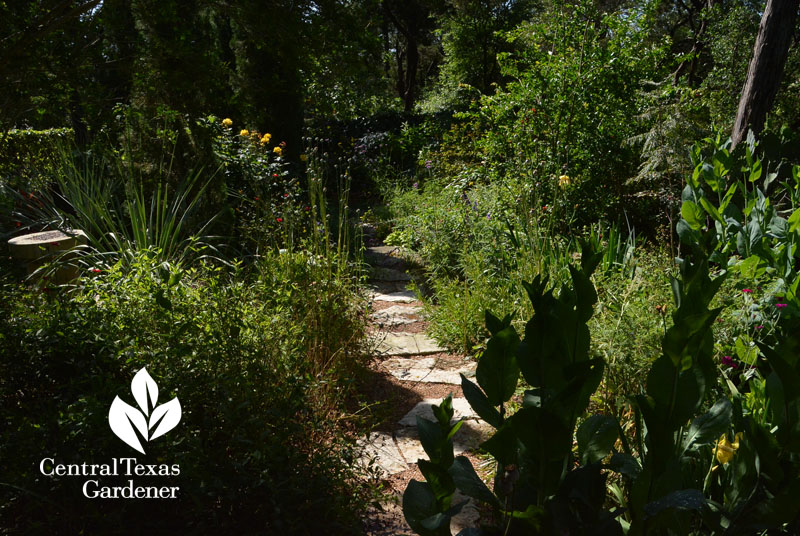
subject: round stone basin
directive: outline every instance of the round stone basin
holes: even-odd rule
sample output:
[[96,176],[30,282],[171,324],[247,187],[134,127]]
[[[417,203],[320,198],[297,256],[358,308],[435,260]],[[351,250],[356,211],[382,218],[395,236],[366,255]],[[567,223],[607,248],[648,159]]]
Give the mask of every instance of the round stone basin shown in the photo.
[[[61,231],[57,230],[46,231],[28,234],[13,238],[8,241],[10,254],[14,258],[27,264],[27,274],[31,274],[45,262],[59,253],[70,249],[80,244],[87,244],[85,232],[78,230]],[[57,282],[63,283],[75,278],[78,273],[74,267],[64,266],[57,271],[55,278]]]

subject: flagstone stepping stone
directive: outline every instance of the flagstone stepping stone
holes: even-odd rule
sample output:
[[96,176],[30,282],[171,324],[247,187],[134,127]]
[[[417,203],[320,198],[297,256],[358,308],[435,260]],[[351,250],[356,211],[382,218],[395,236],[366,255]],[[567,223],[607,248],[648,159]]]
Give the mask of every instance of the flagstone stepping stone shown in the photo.
[[375,465],[383,471],[388,476],[404,471],[409,468],[403,455],[396,444],[394,439],[391,434],[378,432],[356,442],[358,446],[363,448],[361,458],[361,462],[366,466],[370,460],[375,459]]
[[[494,428],[482,421],[469,420],[463,424],[453,438],[453,444],[454,454],[457,456],[476,448],[490,437]],[[429,460],[420,441],[415,421],[413,426],[401,428],[395,432],[395,442],[404,459],[407,464],[415,464],[420,459]]]
[[392,356],[397,356],[420,355],[443,352],[445,349],[441,347],[434,341],[423,334],[399,332],[393,333],[386,333],[384,338],[376,349],[380,353]]
[[[415,426],[417,416],[433,421],[436,420],[434,416],[432,406],[441,404],[442,399],[430,398],[417,403],[414,408],[405,415],[398,423],[403,426]],[[458,397],[452,399],[455,420],[462,419],[479,419],[465,398]]]
[[415,315],[423,310],[421,307],[411,306],[403,306],[395,305],[379,311],[374,312],[371,316],[374,322],[390,327],[413,323],[419,321],[419,319],[410,318],[410,315]]
[[377,281],[396,282],[404,282],[411,281],[412,277],[408,274],[402,271],[393,268],[379,267],[373,268],[372,279]]
[[383,361],[382,365],[397,379],[405,381],[429,383],[440,383],[456,385],[461,385],[461,373],[468,377],[474,376],[476,366],[474,362],[452,369],[443,369],[437,368],[437,358],[410,359],[406,358],[390,358]]
[[[357,442],[358,446],[362,448],[361,463],[366,466],[372,459],[379,469],[388,476],[407,470],[411,464],[416,464],[419,459],[429,459],[419,439],[415,421],[414,426],[402,427],[393,434],[382,432],[373,433]],[[459,455],[476,448],[491,435],[493,428],[482,421],[470,420],[463,425],[453,438],[454,455]]]
[[404,260],[396,255],[399,251],[399,248],[392,246],[378,246],[376,247],[368,247],[365,252],[365,260],[370,264],[377,267],[392,268],[398,269],[403,267],[405,263]]
[[476,503],[472,498],[465,496],[456,490],[452,499],[452,504],[457,504],[466,500],[467,502],[462,508],[459,513],[452,517],[450,525],[451,534],[454,536],[463,530],[469,528],[478,528],[480,517],[480,512]]
[[376,292],[371,295],[371,299],[374,301],[378,301],[400,303],[411,303],[418,300],[414,292],[407,290],[393,292],[387,293]]
[[382,256],[389,256],[400,251],[400,248],[397,246],[391,246],[386,245],[382,246],[374,246],[366,248],[366,256],[373,256],[377,257]]

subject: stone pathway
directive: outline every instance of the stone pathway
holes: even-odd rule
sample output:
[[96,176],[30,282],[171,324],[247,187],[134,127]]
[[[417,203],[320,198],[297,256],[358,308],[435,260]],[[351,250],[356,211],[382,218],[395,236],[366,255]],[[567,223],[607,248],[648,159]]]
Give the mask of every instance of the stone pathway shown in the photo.
[[[416,294],[408,288],[413,278],[405,270],[406,264],[400,256],[400,249],[388,246],[368,247],[365,258],[373,266],[371,298],[373,312],[370,319],[377,345],[374,369],[377,373],[390,375],[410,396],[405,398],[419,400],[388,430],[373,432],[358,442],[363,448],[362,463],[376,466],[384,479],[395,479],[403,489],[394,489],[396,502],[385,505],[380,515],[384,521],[366,520],[366,533],[372,536],[387,534],[413,534],[403,521],[400,500],[406,482],[412,477],[423,480],[417,468],[417,459],[428,459],[419,441],[416,425],[416,415],[433,420],[432,405],[440,403],[443,397],[433,398],[425,396],[427,386],[452,386],[455,419],[466,420],[454,438],[455,455],[471,451],[488,437],[491,427],[476,416],[465,399],[460,394],[460,374],[474,377],[476,364],[474,360],[449,354],[423,332],[427,325],[419,316],[422,309],[418,303]],[[468,527],[477,527],[479,512],[475,504],[470,501],[450,523],[453,535]],[[387,510],[393,518],[394,527],[387,526],[386,517]]]

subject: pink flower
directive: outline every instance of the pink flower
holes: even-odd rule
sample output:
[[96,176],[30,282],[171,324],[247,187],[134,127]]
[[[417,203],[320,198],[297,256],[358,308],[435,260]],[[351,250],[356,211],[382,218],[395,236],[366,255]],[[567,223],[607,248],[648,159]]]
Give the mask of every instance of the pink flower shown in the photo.
[[758,330],[762,330],[764,326],[763,325],[759,325],[754,329]]
[[732,358],[731,356],[723,356],[721,359],[721,363],[724,365],[737,369],[739,368],[738,366]]
[[743,291],[741,292],[746,293],[752,293],[753,291],[752,289],[746,288],[741,290]]
[[283,221],[284,220],[280,217],[276,218],[276,220],[278,223],[282,223]]
[[775,306],[776,307],[780,309],[787,307],[788,304],[784,303],[776,303]]

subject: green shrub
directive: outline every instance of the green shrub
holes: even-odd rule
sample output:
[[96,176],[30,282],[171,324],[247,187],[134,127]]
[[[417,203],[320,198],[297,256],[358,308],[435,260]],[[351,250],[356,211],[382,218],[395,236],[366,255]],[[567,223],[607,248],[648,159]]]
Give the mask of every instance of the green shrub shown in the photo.
[[[0,457],[7,461],[0,486],[0,524],[8,530],[44,534],[233,533],[290,534],[357,533],[364,492],[355,482],[354,448],[335,423],[348,378],[359,365],[364,324],[352,281],[332,278],[325,258],[289,253],[266,256],[251,274],[199,266],[188,270],[171,263],[153,264],[152,255],[139,254],[131,264],[89,271],[73,290],[23,287],[4,278],[0,303],[0,396],[5,414],[0,440]],[[44,478],[39,472],[40,459],[52,456],[59,463],[109,463],[111,457],[136,456],[140,463],[180,464],[180,475],[170,480],[181,488],[178,500],[146,501],[102,501],[83,498],[80,478]],[[116,396],[130,399],[130,382],[135,372],[146,366],[162,390],[162,401],[177,394],[184,412],[180,424],[168,434],[149,443],[142,457],[113,436],[108,426],[108,408]],[[100,478],[116,486],[126,483]],[[162,477],[149,484],[164,485]]]
[[13,188],[36,189],[51,180],[57,173],[60,163],[60,150],[73,144],[73,130],[68,128],[41,130],[13,130],[0,134],[0,185],[4,182]]

